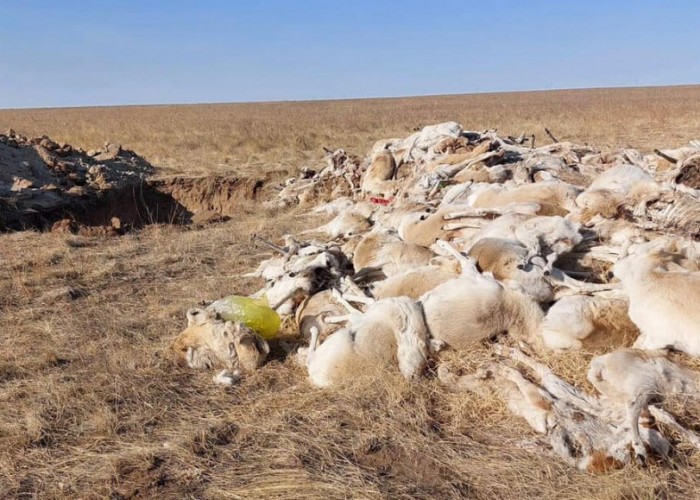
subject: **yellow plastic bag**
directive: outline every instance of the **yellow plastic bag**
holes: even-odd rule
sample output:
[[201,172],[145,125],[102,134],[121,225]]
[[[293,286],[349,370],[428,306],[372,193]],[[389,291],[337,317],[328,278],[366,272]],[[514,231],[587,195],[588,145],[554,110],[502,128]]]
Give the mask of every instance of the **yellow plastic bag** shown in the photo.
[[235,295],[231,295],[214,302],[210,307],[215,311],[221,315],[224,320],[229,321],[239,322],[250,328],[266,340],[274,338],[279,332],[281,321],[280,317],[277,312],[270,307],[266,295],[258,299]]

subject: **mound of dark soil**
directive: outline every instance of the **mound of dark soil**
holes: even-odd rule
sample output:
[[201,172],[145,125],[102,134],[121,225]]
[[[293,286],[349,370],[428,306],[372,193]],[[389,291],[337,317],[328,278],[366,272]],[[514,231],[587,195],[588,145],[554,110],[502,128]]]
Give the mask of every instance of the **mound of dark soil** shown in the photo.
[[[155,223],[187,224],[193,221],[198,224],[222,221],[237,214],[243,202],[249,203],[263,196],[268,178],[252,179],[216,175],[196,177],[177,176],[153,178],[157,170],[142,157],[115,144],[106,143],[103,149],[86,152],[66,144],[59,144],[46,137],[30,139],[11,131],[0,135],[0,231],[30,229],[67,231],[75,232],[84,227],[103,228],[89,231],[108,234],[120,234],[129,229]],[[119,228],[114,228],[114,218],[119,219]]]

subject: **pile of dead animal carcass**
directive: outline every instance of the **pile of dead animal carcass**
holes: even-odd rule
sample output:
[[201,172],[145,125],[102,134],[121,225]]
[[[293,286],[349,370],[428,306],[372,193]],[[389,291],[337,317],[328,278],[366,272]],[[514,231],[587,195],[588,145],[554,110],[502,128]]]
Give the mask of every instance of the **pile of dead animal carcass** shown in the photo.
[[[252,275],[262,277],[268,284],[259,292],[281,316],[294,317],[299,333],[310,341],[294,357],[306,369],[311,383],[322,388],[345,382],[372,367],[396,368],[410,381],[419,381],[428,365],[444,349],[467,352],[479,343],[490,342],[496,358],[474,373],[458,374],[438,363],[437,377],[448,387],[474,392],[492,391],[505,400],[510,411],[525,419],[555,454],[580,469],[599,470],[668,455],[679,439],[700,449],[700,438],[663,407],[665,397],[697,397],[700,375],[680,364],[681,354],[700,357],[700,278],[697,240],[700,228],[700,143],[646,155],[631,149],[602,152],[586,145],[561,142],[535,148],[533,139],[499,137],[494,131],[468,132],[455,122],[428,126],[406,138],[378,141],[364,160],[340,150],[328,153],[327,165],[316,171],[306,168],[298,178],[289,180],[271,205],[307,207],[307,213],[332,217],[326,224],[279,242],[264,242],[279,255],[264,261]],[[251,328],[222,320],[214,307],[189,311],[189,328],[179,336],[175,346],[193,367],[224,367],[216,380],[230,384],[242,371],[260,367],[270,347]],[[587,393],[564,380],[538,359],[549,350],[583,349],[595,341],[603,354],[592,359],[587,377],[599,394]]]

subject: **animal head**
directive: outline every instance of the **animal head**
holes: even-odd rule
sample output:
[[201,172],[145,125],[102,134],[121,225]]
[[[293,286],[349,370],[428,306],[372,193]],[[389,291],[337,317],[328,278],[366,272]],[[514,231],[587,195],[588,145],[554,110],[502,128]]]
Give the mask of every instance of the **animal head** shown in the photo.
[[265,361],[270,351],[269,345],[265,340],[250,329],[239,323],[235,323],[236,330],[233,337],[234,346],[237,355],[240,368],[245,372],[252,372],[259,368]]
[[685,257],[679,251],[677,242],[670,238],[660,237],[648,242],[639,244],[632,244],[627,247],[622,249],[618,260],[613,267],[613,274],[624,283],[647,276],[652,271],[656,269],[666,270],[668,266],[676,262],[680,261]]
[[338,280],[339,274],[334,266],[313,265],[297,272],[291,271],[275,281],[265,292],[271,306],[281,314],[285,315],[292,314],[300,302],[306,297],[328,288]]
[[244,370],[256,369],[264,361],[269,351],[267,343],[250,329],[241,324],[223,320],[216,312],[197,308],[187,310],[188,327],[175,338],[170,347],[182,362],[186,362],[191,368],[206,369],[221,367],[234,369],[239,363]]

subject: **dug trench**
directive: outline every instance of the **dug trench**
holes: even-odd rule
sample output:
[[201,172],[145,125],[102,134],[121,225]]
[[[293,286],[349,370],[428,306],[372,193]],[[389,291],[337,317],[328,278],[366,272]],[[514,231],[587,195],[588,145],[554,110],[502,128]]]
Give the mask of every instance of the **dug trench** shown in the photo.
[[266,199],[272,191],[275,177],[274,173],[256,178],[241,178],[234,176],[210,175],[197,177],[183,176],[168,176],[149,179],[112,189],[68,197],[65,204],[45,210],[18,211],[9,203],[0,204],[0,231],[32,230],[46,231],[51,230],[84,231],[98,234],[100,228],[110,228],[117,234],[155,224],[170,224],[181,225],[219,222],[235,216],[245,207]]
[[58,143],[45,136],[32,138],[10,130],[0,136],[0,232],[28,230],[51,230],[113,235],[155,224],[197,224],[222,221],[237,215],[241,209],[249,209],[257,202],[271,196],[279,185],[278,181],[288,178],[289,172],[282,170],[246,177],[234,174],[202,175],[169,175],[138,154],[117,144],[106,142],[102,148],[88,151],[63,143]]

